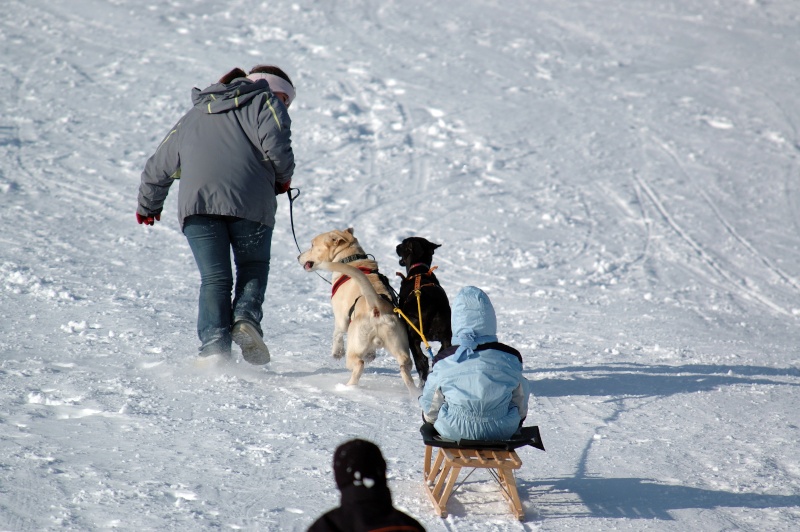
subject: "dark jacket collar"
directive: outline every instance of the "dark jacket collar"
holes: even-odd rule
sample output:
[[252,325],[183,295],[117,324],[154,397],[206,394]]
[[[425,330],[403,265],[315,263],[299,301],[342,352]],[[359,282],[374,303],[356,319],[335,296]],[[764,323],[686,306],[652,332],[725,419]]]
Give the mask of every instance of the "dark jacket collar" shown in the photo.
[[354,505],[357,506],[367,503],[373,507],[377,507],[382,506],[388,509],[392,508],[391,493],[387,485],[376,484],[369,488],[362,486],[349,485],[341,489],[341,507]]

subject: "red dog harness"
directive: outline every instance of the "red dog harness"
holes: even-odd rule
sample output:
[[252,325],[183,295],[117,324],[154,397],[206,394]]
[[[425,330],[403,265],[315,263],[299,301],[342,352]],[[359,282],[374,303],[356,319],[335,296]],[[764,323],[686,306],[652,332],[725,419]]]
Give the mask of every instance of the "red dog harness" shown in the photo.
[[[333,297],[340,286],[352,278],[346,275],[343,275],[333,284],[332,289],[331,298]],[[363,267],[358,267],[358,269],[365,273],[365,275],[373,274],[374,273],[378,273],[378,270],[373,270],[369,268]]]

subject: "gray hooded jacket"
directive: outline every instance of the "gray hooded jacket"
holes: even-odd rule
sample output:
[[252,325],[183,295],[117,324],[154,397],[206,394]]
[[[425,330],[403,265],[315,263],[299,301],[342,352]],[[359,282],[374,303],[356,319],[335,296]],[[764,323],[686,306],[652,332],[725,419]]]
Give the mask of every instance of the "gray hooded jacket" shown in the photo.
[[170,187],[176,179],[181,179],[178,202],[178,216],[182,229],[186,217],[196,214],[227,215],[258,222],[273,228],[277,203],[275,192],[276,183],[285,183],[292,177],[295,165],[291,144],[290,119],[284,104],[274,96],[265,80],[253,82],[240,77],[229,84],[215,84],[202,91],[196,88],[192,89],[193,108],[185,114],[169,133],[146,164],[141,177],[137,212],[147,217],[161,212]]

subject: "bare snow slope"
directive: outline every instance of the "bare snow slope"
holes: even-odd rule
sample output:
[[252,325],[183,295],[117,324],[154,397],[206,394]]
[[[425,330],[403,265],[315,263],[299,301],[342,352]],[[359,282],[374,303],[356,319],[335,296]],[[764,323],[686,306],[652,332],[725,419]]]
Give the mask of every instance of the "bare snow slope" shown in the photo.
[[[0,510],[1,530],[302,530],[338,501],[329,462],[336,445],[354,436],[374,440],[388,459],[395,503],[432,530],[796,530],[800,525],[800,357],[800,197],[798,193],[800,5],[793,0],[552,1],[272,1],[5,0],[0,13]],[[301,247],[322,230],[350,227],[391,279],[399,268],[393,247],[405,236],[420,235],[442,244],[436,255],[437,274],[451,295],[467,283],[487,289],[498,311],[500,339],[521,349],[535,393],[527,423],[540,425],[548,453],[524,448],[518,482],[527,514],[522,524],[511,519],[490,479],[477,472],[459,488],[445,520],[435,517],[421,486],[420,412],[404,390],[392,357],[381,356],[369,366],[358,389],[343,389],[348,371],[330,356],[329,286],[297,265],[286,197],[280,200],[264,325],[274,361],[265,369],[242,364],[220,371],[193,371],[198,273],[175,216],[175,188],[159,225],[138,227],[133,216],[140,170],[159,142],[190,104],[190,88],[208,85],[233,66],[248,68],[260,62],[278,62],[295,78],[299,95],[291,110],[297,163],[294,221]]]

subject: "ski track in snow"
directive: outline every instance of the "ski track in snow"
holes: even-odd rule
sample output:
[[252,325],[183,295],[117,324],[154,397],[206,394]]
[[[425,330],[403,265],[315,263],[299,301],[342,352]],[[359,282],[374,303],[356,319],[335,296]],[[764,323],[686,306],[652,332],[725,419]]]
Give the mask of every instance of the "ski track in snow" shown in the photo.
[[[0,87],[5,95],[0,116],[0,370],[0,530],[302,530],[338,500],[330,464],[335,446],[355,436],[376,441],[387,458],[394,503],[433,531],[598,530],[795,530],[800,520],[797,396],[800,381],[798,168],[800,107],[796,101],[799,7],[791,1],[597,3],[593,2],[269,2],[178,2],[6,0],[0,22]],[[300,248],[322,231],[350,227],[397,289],[395,244],[415,233],[443,245],[434,256],[438,277],[450,295],[468,283],[487,289],[497,308],[500,340],[521,349],[534,391],[527,423],[540,425],[547,453],[522,448],[518,485],[526,509],[525,522],[513,521],[488,474],[474,472],[451,500],[447,519],[436,518],[423,490],[419,408],[401,382],[394,359],[383,353],[368,367],[357,390],[344,386],[349,372],[329,355],[332,324],[328,284],[298,266],[287,200],[280,198],[263,326],[274,358],[265,369],[238,363],[202,371],[192,366],[198,273],[175,218],[177,187],[171,192],[162,221],[151,229],[133,223],[138,177],[146,159],[189,104],[190,87],[207,85],[232,67],[273,60],[286,67],[299,86],[292,114],[297,167],[294,223]]]

